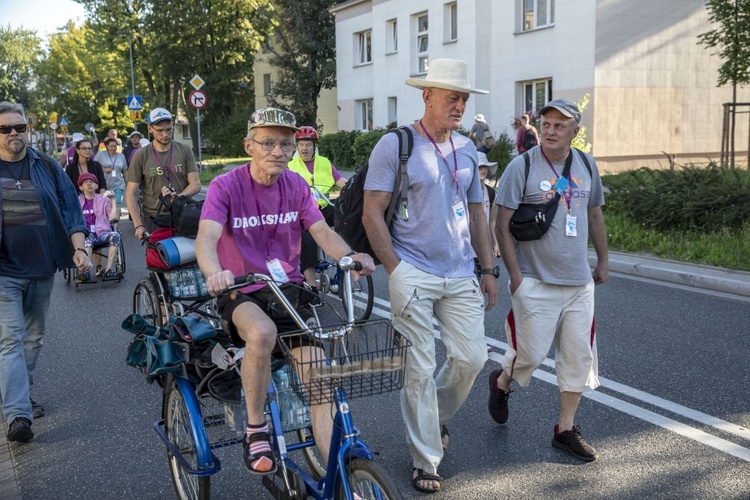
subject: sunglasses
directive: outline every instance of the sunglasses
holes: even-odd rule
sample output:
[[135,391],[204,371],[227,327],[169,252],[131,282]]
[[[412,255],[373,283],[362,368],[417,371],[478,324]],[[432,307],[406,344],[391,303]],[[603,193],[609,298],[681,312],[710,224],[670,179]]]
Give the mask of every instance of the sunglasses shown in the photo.
[[10,134],[12,130],[14,130],[19,133],[24,133],[27,129],[27,124],[18,124],[16,125],[4,125],[0,126],[0,134]]

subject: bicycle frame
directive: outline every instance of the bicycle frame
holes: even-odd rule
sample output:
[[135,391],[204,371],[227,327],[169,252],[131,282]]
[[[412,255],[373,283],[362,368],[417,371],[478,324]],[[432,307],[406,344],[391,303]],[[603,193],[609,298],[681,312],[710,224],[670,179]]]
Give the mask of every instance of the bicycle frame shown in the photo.
[[[353,498],[347,471],[347,461],[353,458],[373,459],[373,451],[359,439],[359,430],[354,426],[345,392],[339,388],[334,388],[334,402],[336,409],[326,474],[317,482],[289,457],[289,452],[316,445],[311,441],[287,445],[282,426],[276,387],[271,380],[267,393],[269,412],[273,429],[273,447],[280,459],[281,474],[287,491],[291,490],[288,470],[293,471],[305,484],[309,496],[321,500],[334,498],[339,477],[346,500]],[[191,467],[178,448],[169,439],[164,429],[165,422],[162,418],[154,424],[155,430],[185,472],[200,477],[213,475],[221,469],[221,462],[211,450],[231,443],[226,443],[214,446],[209,442],[194,384],[186,379],[175,377],[177,388],[184,401],[190,424],[191,438],[194,445],[198,468]],[[311,334],[315,333],[312,327],[307,326],[275,282],[268,276],[257,274],[238,281],[230,290],[241,288],[258,281],[265,281],[301,329]],[[346,328],[350,330],[354,326],[350,271],[357,264],[349,257],[343,257],[338,266],[343,277],[344,294],[347,298],[347,319]],[[263,485],[272,492],[279,491],[269,476],[263,476]]]

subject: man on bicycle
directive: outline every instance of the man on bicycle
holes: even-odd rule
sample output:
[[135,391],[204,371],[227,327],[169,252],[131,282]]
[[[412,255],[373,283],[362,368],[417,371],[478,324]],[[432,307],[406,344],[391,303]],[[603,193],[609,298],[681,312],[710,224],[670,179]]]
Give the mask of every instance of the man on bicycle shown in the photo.
[[[208,292],[214,296],[234,284],[236,276],[252,273],[266,274],[281,282],[283,291],[305,321],[313,316],[298,287],[303,281],[299,265],[302,232],[308,231],[319,245],[334,259],[350,255],[363,266],[360,275],[372,274],[376,266],[369,255],[355,253],[325,222],[305,181],[286,167],[295,148],[296,117],[291,113],[273,107],[255,111],[249,121],[244,146],[252,161],[214,179],[208,188],[195,246],[197,259],[206,280]],[[248,423],[244,446],[244,461],[250,473],[263,475],[275,473],[276,467],[269,441],[269,431],[264,414],[266,392],[271,379],[270,358],[276,344],[276,334],[299,329],[293,320],[274,306],[274,294],[263,284],[254,284],[219,299],[218,308],[222,318],[229,323],[231,336],[236,345],[246,349],[241,368],[241,377],[247,405]],[[323,459],[327,461],[332,426],[330,405],[316,405],[311,408],[313,431]],[[323,355],[316,346],[313,338],[307,345],[294,345],[292,352],[306,359],[322,359]]]
[[[316,129],[310,126],[302,126],[295,134],[298,155],[289,162],[289,169],[303,177],[311,188],[311,192],[329,227],[333,226],[334,208],[323,195],[327,195],[334,186],[341,188],[346,184],[346,180],[341,175],[329,159],[316,154],[318,135]],[[302,253],[300,259],[305,281],[314,288],[316,275],[315,270],[318,260],[318,247],[310,234],[306,232],[302,237]]]

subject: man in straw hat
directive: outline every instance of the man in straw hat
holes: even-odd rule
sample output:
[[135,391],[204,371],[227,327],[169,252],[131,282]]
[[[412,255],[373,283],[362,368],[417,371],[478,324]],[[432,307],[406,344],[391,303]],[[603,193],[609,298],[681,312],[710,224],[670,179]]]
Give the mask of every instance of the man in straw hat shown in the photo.
[[[608,280],[607,234],[601,207],[604,203],[602,183],[593,157],[571,147],[571,143],[578,133],[581,114],[576,104],[566,99],[554,99],[541,109],[541,146],[533,148],[512,160],[502,175],[496,200],[499,206],[496,230],[503,259],[510,278],[511,310],[505,323],[509,346],[500,370],[493,371],[489,377],[489,414],[498,424],[505,424],[509,416],[508,400],[512,380],[526,388],[534,371],[545,358],[553,342],[556,350],[556,372],[560,395],[560,415],[550,444],[583,461],[594,461],[598,457],[596,450],[585,442],[574,420],[582,392],[592,390],[599,386],[594,313],[594,287]],[[521,203],[542,203],[555,197],[555,191],[560,192],[559,207],[547,232],[540,239],[515,242],[509,228],[511,219]],[[589,237],[596,252],[597,264],[592,274],[588,258]]]
[[[304,320],[314,320],[309,304],[310,293],[299,293],[303,279],[299,263],[302,233],[307,230],[328,255],[336,259],[349,256],[362,264],[361,275],[372,274],[376,268],[370,255],[354,252],[326,223],[305,180],[287,167],[295,149],[296,118],[292,113],[276,108],[255,110],[249,121],[244,148],[253,161],[215,178],[208,188],[195,245],[196,255],[210,294],[215,295],[235,283],[235,277],[249,273],[263,273],[283,283],[282,290]],[[274,473],[276,466],[271,449],[269,431],[264,412],[266,393],[271,377],[270,358],[276,344],[277,334],[300,329],[289,315],[274,313],[275,294],[261,281],[219,298],[217,306],[223,320],[227,321],[234,345],[247,348],[240,368],[247,409],[247,429],[244,441],[244,462],[251,474],[265,475]],[[324,463],[327,463],[332,428],[330,404],[312,404],[311,411],[314,436]],[[288,343],[296,359],[312,360],[325,358],[313,338],[294,336]],[[304,384],[310,374],[308,370],[298,374]]]
[[[497,277],[499,271],[493,261],[487,224],[483,210],[477,151],[472,141],[457,133],[471,92],[486,95],[487,91],[471,88],[466,62],[450,59],[435,59],[431,63],[425,79],[406,79],[406,84],[423,90],[424,116],[409,128],[415,141],[407,165],[409,179],[407,208],[400,211],[390,228],[386,226],[383,215],[389,205],[399,162],[398,140],[395,134],[386,134],[373,149],[365,188],[363,221],[372,247],[388,273],[393,326],[413,342],[412,354],[408,357],[404,388],[401,393],[402,412],[413,462],[413,485],[418,491],[430,493],[440,490],[442,478],[436,472],[450,441],[446,424],[462,405],[487,358],[484,336],[484,294],[487,298],[486,310],[494,306],[498,292]],[[441,338],[446,347],[448,358],[435,378],[435,331],[432,325],[433,316],[439,320]],[[474,274],[474,251],[481,262],[483,274],[478,284]]]

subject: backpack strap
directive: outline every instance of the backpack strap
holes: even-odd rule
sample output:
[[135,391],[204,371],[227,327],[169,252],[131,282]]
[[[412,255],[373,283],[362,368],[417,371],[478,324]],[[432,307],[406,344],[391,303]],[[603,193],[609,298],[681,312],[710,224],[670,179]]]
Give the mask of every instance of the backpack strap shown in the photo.
[[414,141],[412,132],[407,126],[401,126],[392,131],[397,134],[399,145],[399,166],[396,175],[393,192],[389,206],[385,216],[385,223],[389,227],[396,212],[396,208],[400,199],[404,220],[408,220],[408,201],[407,196],[409,181],[407,163],[413,148]]
[[525,166],[524,170],[525,174],[524,179],[524,187],[522,193],[522,201],[525,196],[527,184],[528,177],[530,172],[530,160],[529,155],[527,150],[523,155]]
[[586,167],[589,173],[590,177],[593,177],[592,170],[591,166],[586,154],[582,151],[581,150],[576,148],[571,148],[576,150],[580,156]]

